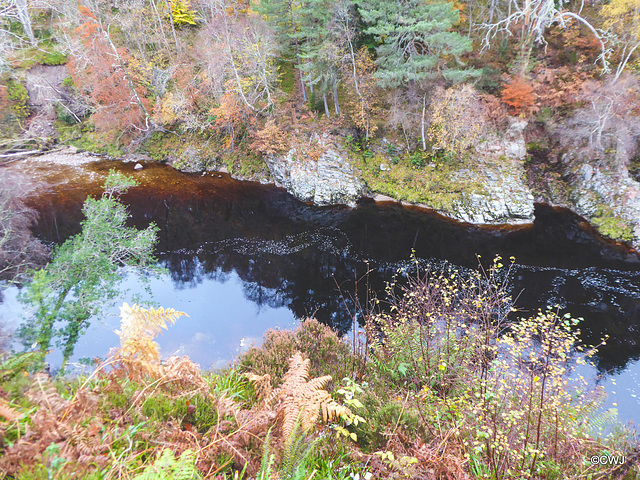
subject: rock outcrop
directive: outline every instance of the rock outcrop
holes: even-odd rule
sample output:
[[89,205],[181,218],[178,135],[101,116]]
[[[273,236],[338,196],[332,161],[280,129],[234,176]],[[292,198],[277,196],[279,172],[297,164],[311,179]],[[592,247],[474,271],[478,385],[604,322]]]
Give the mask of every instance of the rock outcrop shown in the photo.
[[366,191],[365,186],[354,171],[346,153],[334,142],[325,136],[316,138],[316,149],[320,155],[309,155],[299,147],[293,147],[284,155],[267,155],[265,160],[276,185],[283,187],[294,196],[303,202],[312,202],[318,205],[343,204],[355,206],[357,200],[365,195]]
[[527,185],[523,163],[527,153],[523,133],[527,123],[519,119],[512,119],[511,124],[504,136],[492,135],[486,138],[475,147],[476,153],[468,168],[464,168],[457,173],[458,177],[477,186],[474,193],[465,194],[461,200],[455,204],[453,211],[444,213],[457,219],[476,224],[499,224],[504,223],[515,224],[532,222],[534,217],[534,196]]
[[573,209],[593,222],[604,234],[630,242],[636,248],[640,248],[640,183],[633,179],[626,168],[611,168],[601,162],[583,163],[579,166],[568,176],[570,188],[569,200]]

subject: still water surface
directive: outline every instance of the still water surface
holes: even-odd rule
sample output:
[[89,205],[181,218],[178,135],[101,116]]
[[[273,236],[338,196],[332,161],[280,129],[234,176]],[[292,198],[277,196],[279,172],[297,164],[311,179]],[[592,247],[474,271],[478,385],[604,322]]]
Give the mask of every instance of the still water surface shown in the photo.
[[[640,264],[636,255],[603,240],[580,218],[568,212],[538,205],[534,225],[484,228],[451,221],[427,210],[390,203],[365,202],[356,208],[307,206],[276,187],[247,182],[237,182],[222,174],[184,174],[154,163],[134,173],[132,164],[97,161],[74,166],[48,165],[30,159],[11,167],[41,181],[28,201],[41,215],[34,232],[43,240],[58,243],[79,231],[80,209],[87,194],[99,194],[99,186],[110,167],[134,174],[141,184],[123,198],[132,212],[132,224],[143,227],[153,220],[160,228],[158,258],[168,273],[150,281],[151,296],[144,292],[136,276],[128,275],[123,283],[122,301],[131,302],[133,294],[189,313],[160,338],[163,354],[187,353],[204,367],[225,365],[250,345],[259,342],[263,332],[271,327],[291,328],[299,318],[312,315],[344,334],[351,328],[352,318],[337,285],[345,292],[354,292],[354,279],[369,269],[368,284],[380,297],[397,269],[407,267],[412,250],[423,265],[437,268],[445,262],[464,268],[476,268],[479,254],[486,265],[496,254],[517,259],[508,280],[522,317],[550,304],[584,318],[581,339],[588,344],[598,343],[605,334],[611,337],[595,359],[595,366],[579,372],[605,386],[609,394],[608,405],[617,405],[622,419],[640,422]],[[110,348],[117,345],[118,308],[114,306],[104,318],[96,319],[77,347],[74,359],[106,356]],[[0,322],[14,327],[25,314],[16,299],[17,289],[8,289],[0,306]],[[54,354],[50,361],[55,365],[61,360]]]

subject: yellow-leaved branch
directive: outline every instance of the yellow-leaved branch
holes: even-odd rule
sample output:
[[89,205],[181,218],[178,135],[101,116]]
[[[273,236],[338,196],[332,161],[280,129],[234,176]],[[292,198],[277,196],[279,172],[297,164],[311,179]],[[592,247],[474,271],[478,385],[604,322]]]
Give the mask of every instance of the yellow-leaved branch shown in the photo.
[[121,328],[115,332],[120,338],[121,345],[117,353],[118,360],[124,366],[131,376],[134,372],[156,376],[154,373],[159,372],[160,362],[160,350],[155,338],[161,333],[163,329],[167,329],[169,324],[174,324],[177,319],[182,316],[189,316],[185,313],[171,308],[166,309],[162,307],[145,309],[137,305],[130,306],[125,302],[120,309],[121,321]]

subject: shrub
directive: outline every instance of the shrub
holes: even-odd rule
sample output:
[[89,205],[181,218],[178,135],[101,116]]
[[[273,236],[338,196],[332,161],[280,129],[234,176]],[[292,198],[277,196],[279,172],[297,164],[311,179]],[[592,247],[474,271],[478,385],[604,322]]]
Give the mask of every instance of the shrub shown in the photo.
[[525,79],[521,77],[513,77],[503,88],[501,94],[503,102],[510,106],[515,114],[525,116],[536,111],[535,100],[535,95],[533,92],[533,86]]
[[301,322],[298,328],[294,331],[274,329],[265,332],[263,345],[259,348],[251,348],[240,360],[240,368],[245,371],[250,371],[257,374],[269,374],[277,386],[288,369],[289,359],[296,351],[300,351],[310,359],[310,376],[314,377],[330,375],[336,380],[350,375],[355,364],[356,360],[349,346],[329,327],[312,318],[307,318]]
[[[423,431],[430,444],[416,449],[410,455],[428,459],[438,469],[452,452],[454,458],[465,457],[470,472],[479,477],[492,478],[545,478],[559,471],[579,477],[593,467],[583,460],[605,448],[604,444],[592,437],[591,419],[601,404],[601,390],[589,391],[585,380],[569,382],[570,364],[583,363],[595,350],[584,351],[577,341],[579,320],[550,308],[532,317],[509,323],[506,317],[512,309],[512,302],[505,289],[503,266],[497,257],[491,269],[463,274],[452,268],[415,274],[404,287],[389,286],[390,310],[374,318],[368,326],[369,338],[373,338],[369,377],[375,394],[368,392],[363,402],[367,408],[369,425],[376,426],[375,431],[360,436],[375,448],[389,447],[392,437],[385,429],[393,418],[397,427],[403,423],[412,424],[405,412],[417,411],[420,418],[419,428],[411,427],[413,433]],[[401,409],[375,399],[401,399],[397,392],[405,395]],[[616,446],[608,446],[614,455],[620,455]]]
[[503,326],[512,307],[512,302],[500,278],[502,265],[498,256],[489,271],[462,272],[452,267],[437,271],[417,272],[415,276],[409,277],[406,286],[398,286],[395,282],[388,287],[390,310],[373,318],[368,327],[372,339],[374,331],[380,331],[383,337],[372,341],[372,348],[374,353],[372,366],[374,375],[386,378],[399,385],[410,383],[415,391],[425,387],[433,389],[444,396],[458,387],[466,385],[467,375],[477,366],[486,369],[494,348],[497,333]]

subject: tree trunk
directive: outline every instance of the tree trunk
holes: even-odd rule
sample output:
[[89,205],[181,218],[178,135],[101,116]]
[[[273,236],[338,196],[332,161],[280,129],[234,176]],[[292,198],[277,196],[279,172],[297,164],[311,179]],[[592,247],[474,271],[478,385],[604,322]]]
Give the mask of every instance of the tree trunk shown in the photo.
[[331,118],[330,115],[330,113],[327,101],[327,96],[326,92],[323,93],[323,97],[325,112],[327,118]]
[[[295,43],[297,62],[300,81],[303,97],[303,101],[305,104],[308,100],[302,70],[300,69],[301,63],[298,40],[299,39],[295,38]],[[296,31],[296,25],[294,20],[293,11],[290,7],[289,9],[290,17],[291,21],[291,25],[294,32]]]
[[517,66],[517,75],[523,78],[527,74],[528,68],[533,46],[533,37],[529,33],[522,41],[518,55]]
[[425,125],[426,103],[426,92],[423,96],[423,104],[421,120],[421,137],[422,141],[423,151],[426,151],[426,146],[425,129]]
[[[311,68],[307,74],[309,84],[309,88],[311,96],[315,95],[314,94],[314,91],[312,79]],[[306,41],[307,45],[307,48],[309,48],[309,42],[308,37]],[[307,59],[307,64],[311,63],[308,60]]]
[[160,32],[166,48],[171,58],[173,58],[170,50],[169,43],[165,34],[163,24],[163,20],[158,10],[155,0],[151,0],[151,4],[156,17],[156,21],[158,25],[158,28]]
[[295,43],[297,60],[299,77],[303,96],[303,101],[305,104],[308,100],[307,96],[306,89],[303,77],[303,73],[301,69],[300,70],[301,62],[299,51],[299,47],[297,39],[296,39]]
[[24,31],[28,38],[32,46],[36,46],[38,42],[34,35],[30,18],[28,8],[27,0],[15,0],[15,4],[17,9],[17,14]]
[[128,83],[129,88],[138,105],[145,115],[145,122],[147,126],[147,131],[149,128],[150,123],[152,128],[156,128],[157,126],[146,108],[142,102],[136,90],[133,82],[129,75],[124,63],[110,37],[109,28],[109,25],[105,31],[101,24],[101,28],[105,37],[113,52],[122,70]]
[[340,111],[338,95],[337,80],[334,80],[333,87],[334,111],[335,109],[336,116],[340,117]]
[[245,95],[242,84],[239,74],[231,48],[231,44],[230,31],[228,23],[226,14],[223,12],[221,16],[223,20],[225,37],[228,57],[228,59],[232,67],[238,91],[243,102],[252,112],[257,112],[256,108],[251,104],[249,102]]
[[167,7],[169,13],[171,28],[176,48],[177,53],[180,53],[180,48],[178,42],[173,19],[173,12],[172,3],[169,2],[169,0],[165,0],[165,3]]

